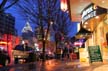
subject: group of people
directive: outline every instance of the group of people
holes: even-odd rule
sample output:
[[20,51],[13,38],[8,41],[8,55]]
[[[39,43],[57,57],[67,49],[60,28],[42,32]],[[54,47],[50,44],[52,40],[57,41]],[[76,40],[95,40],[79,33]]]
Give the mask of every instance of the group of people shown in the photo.
[[72,51],[73,50],[66,47],[64,49],[60,48],[57,49],[56,54],[56,58],[59,59],[67,60],[68,59],[73,60],[73,55],[74,55],[76,54]]

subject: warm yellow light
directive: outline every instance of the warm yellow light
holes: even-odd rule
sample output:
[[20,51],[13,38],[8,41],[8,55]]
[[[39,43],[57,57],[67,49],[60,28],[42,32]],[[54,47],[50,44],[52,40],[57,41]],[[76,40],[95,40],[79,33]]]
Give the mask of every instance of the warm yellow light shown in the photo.
[[88,22],[85,22],[85,24],[88,24]]
[[94,17],[97,19],[99,19],[99,16]]
[[92,29],[89,28],[88,30],[90,31]]
[[8,45],[7,44],[7,42],[5,42],[1,41],[0,44]]
[[78,23],[77,26],[77,33],[81,28],[80,23]]
[[84,29],[85,28],[88,26],[84,25]]
[[102,3],[105,3],[105,1],[102,1]]
[[66,11],[68,8],[67,4],[67,0],[61,0],[61,10]]

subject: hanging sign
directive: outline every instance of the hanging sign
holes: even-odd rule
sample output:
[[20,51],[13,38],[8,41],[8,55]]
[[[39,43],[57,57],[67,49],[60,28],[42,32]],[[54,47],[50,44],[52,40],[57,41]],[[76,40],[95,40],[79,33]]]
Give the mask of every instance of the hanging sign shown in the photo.
[[84,9],[81,14],[82,16],[82,23],[83,23],[91,18],[92,18],[98,15],[105,13],[107,13],[107,9],[105,9],[95,5],[93,3],[91,4]]

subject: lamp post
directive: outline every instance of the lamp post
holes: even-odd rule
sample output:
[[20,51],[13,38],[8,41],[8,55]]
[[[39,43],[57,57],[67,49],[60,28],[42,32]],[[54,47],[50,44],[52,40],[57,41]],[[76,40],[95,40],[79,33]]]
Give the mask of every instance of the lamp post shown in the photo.
[[22,44],[25,52],[25,42],[26,41],[22,40]]
[[67,1],[68,0],[61,0],[61,10],[65,12],[65,10],[66,12],[68,8]]

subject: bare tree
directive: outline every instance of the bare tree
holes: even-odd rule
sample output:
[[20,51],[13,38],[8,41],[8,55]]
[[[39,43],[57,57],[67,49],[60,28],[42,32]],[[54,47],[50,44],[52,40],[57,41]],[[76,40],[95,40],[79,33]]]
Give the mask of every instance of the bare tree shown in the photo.
[[[58,33],[60,33],[60,37],[59,38],[61,38],[61,36],[65,37],[63,36],[67,37],[70,29],[70,27],[69,27],[71,22],[69,16],[70,15],[66,12],[61,11],[60,8],[60,0],[20,0],[17,4],[17,6],[19,9],[20,14],[26,19],[27,19],[31,20],[29,21],[35,24],[37,26],[35,27],[40,27],[40,31],[42,36],[43,46],[43,53],[45,53],[45,44],[47,40],[48,35],[50,28],[51,22],[53,22],[53,23],[52,25],[55,32],[56,33],[60,32]],[[44,34],[44,28],[47,28],[47,32],[45,36]],[[58,39],[58,38],[54,39],[58,42],[59,42]]]
[[[21,0],[17,3],[17,7],[19,8],[20,13],[25,19],[29,19],[30,21],[31,22],[35,24],[37,28],[38,27],[41,27],[40,32],[41,30],[43,45],[43,53],[45,53],[45,43],[47,40],[48,34],[50,29],[51,21],[54,21],[56,15],[59,11],[60,7],[59,8],[60,4],[60,1],[58,0]],[[45,36],[44,34],[44,29],[47,28],[47,31]]]
[[[71,28],[70,26],[72,26],[71,21],[69,17],[69,14],[67,12],[69,11],[64,12],[60,10],[56,17],[55,23],[57,24],[53,24],[53,28],[55,31],[56,32],[55,35],[56,48],[57,50],[57,44],[58,46],[60,42],[61,43],[62,40],[63,42],[63,38],[68,38],[68,36],[71,31],[70,32]],[[58,42],[59,42],[59,43],[58,44]]]
[[[57,31],[58,31],[63,34],[62,35],[65,35],[66,37],[68,37],[68,35],[70,33],[71,20],[70,21],[69,14],[67,13],[69,11],[63,12],[63,11],[59,11],[58,15],[57,14],[56,23],[55,26],[52,27]],[[55,27],[56,26],[56,27]]]
[[[18,2],[20,0],[2,0],[0,4],[0,13],[4,12],[6,10]],[[10,3],[10,4],[6,6],[6,5],[9,1]]]

